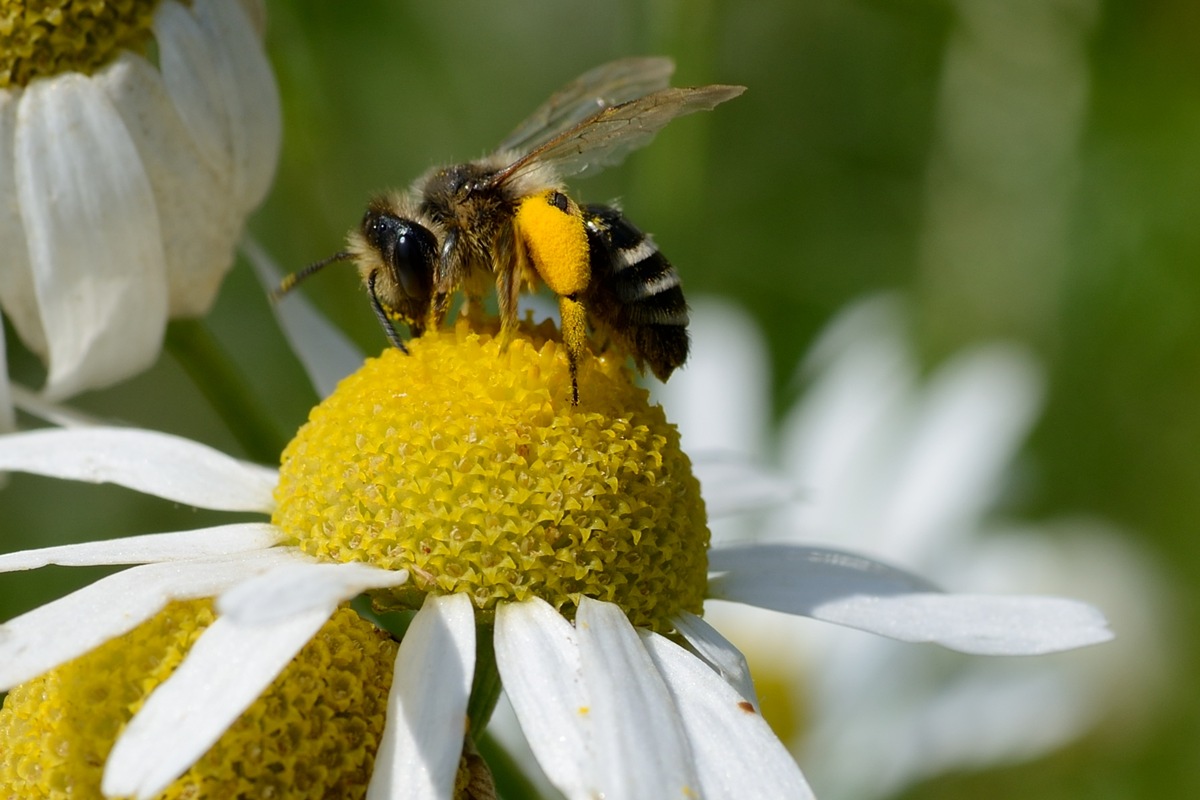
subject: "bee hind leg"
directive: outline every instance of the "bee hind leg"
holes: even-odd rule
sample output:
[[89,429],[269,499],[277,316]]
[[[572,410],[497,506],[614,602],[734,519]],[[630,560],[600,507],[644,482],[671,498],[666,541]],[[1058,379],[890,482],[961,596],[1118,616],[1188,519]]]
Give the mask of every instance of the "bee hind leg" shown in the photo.
[[587,337],[586,322],[587,317],[585,307],[573,296],[559,296],[559,306],[563,341],[567,354],[572,390],[572,405],[579,405],[578,365],[586,346]]

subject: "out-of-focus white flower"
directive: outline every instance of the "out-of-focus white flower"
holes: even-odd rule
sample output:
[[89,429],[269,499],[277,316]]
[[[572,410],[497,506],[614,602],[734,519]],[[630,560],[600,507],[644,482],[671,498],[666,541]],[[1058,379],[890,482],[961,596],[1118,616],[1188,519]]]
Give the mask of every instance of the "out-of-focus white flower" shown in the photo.
[[149,366],[159,353],[167,318],[206,313],[229,266],[246,215],[263,199],[272,178],[280,146],[281,126],[278,92],[261,43],[263,10],[259,0],[196,0],[190,3],[136,1],[123,3],[47,3],[36,9],[17,3],[0,25],[11,29],[0,57],[0,238],[5,256],[0,262],[0,305],[24,343],[47,363],[46,395],[57,398],[112,384]]
[[701,296],[689,302],[695,324],[690,325],[691,357],[667,384],[651,380],[653,393],[681,432],[681,438],[692,459],[704,489],[714,544],[733,542],[750,535],[760,523],[753,513],[799,497],[798,485],[764,468],[770,416],[770,367],[759,326],[746,311],[724,300]]
[[[886,797],[913,782],[952,769],[979,768],[1039,756],[1084,734],[1106,715],[1144,704],[1162,664],[1153,575],[1144,556],[1107,524],[1081,520],[1022,526],[989,524],[989,513],[1005,490],[1012,463],[1040,408],[1042,377],[1031,357],[1016,346],[988,345],[961,352],[924,381],[911,354],[899,301],[883,297],[855,305],[840,316],[814,346],[802,370],[805,394],[783,421],[776,455],[757,449],[766,432],[744,433],[746,419],[728,423],[729,410],[714,413],[705,400],[734,381],[706,381],[762,359],[763,340],[740,325],[725,334],[725,321],[737,311],[710,312],[713,301],[697,303],[692,327],[697,340],[721,338],[742,343],[726,364],[706,364],[679,374],[662,398],[682,430],[684,444],[721,441],[723,427],[746,437],[745,457],[777,457],[798,498],[754,530],[762,540],[818,542],[876,553],[952,588],[969,586],[993,592],[1061,592],[1099,605],[1112,615],[1118,639],[1106,652],[1065,654],[1038,660],[987,660],[903,647],[878,639],[813,626],[739,606],[716,604],[706,612],[748,656],[766,712],[796,752],[819,797],[858,798]],[[769,423],[766,402],[745,409],[745,416]],[[696,347],[697,362],[721,352]],[[863,769],[863,753],[871,753],[870,769]]]

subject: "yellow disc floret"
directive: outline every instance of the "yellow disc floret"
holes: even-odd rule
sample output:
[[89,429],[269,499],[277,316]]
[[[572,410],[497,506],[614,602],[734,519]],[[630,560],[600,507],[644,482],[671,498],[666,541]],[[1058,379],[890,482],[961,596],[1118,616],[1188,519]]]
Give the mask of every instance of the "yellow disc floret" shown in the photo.
[[706,586],[708,531],[698,485],[674,429],[644,391],[634,386],[623,363],[599,357],[585,359],[579,372],[580,405],[568,403],[570,380],[566,358],[551,325],[534,331],[527,327],[504,348],[491,334],[479,334],[460,324],[455,331],[429,333],[407,344],[410,355],[391,349],[345,380],[314,412],[284,453],[274,521],[306,552],[317,557],[411,571],[410,581],[377,603],[417,609],[425,593],[468,593],[486,615],[500,602],[542,597],[571,617],[582,595],[619,604],[635,624],[660,630],[671,629],[670,616],[683,609],[699,613]]
[[152,19],[157,0],[16,0],[0,0],[0,89],[25,86],[34,78],[70,72],[91,73],[108,63],[124,48],[142,53],[150,39]]
[[[159,800],[316,797],[363,798],[383,728],[397,644],[348,609],[340,609],[295,658],[267,690],[189,771],[162,793]],[[0,713],[0,798],[18,800],[101,800],[101,776],[108,754],[121,731],[153,690],[173,672],[214,616],[209,600],[174,603],[136,629],[10,692]]]

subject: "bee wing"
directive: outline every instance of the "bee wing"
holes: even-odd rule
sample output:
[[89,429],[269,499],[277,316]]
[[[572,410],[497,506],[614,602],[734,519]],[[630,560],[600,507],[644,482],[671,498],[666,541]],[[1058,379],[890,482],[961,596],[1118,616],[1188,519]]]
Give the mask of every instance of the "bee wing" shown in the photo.
[[620,59],[597,67],[583,74],[554,94],[512,132],[497,149],[527,153],[564,131],[571,128],[600,110],[626,102],[667,87],[675,66],[671,59],[658,57]]
[[703,110],[711,110],[717,105],[743,93],[745,86],[710,85],[701,87],[663,89],[594,113],[571,128],[555,136],[495,174],[489,184],[499,185],[539,165],[551,165],[561,178],[619,163],[630,151],[646,145],[666,124],[677,117]]

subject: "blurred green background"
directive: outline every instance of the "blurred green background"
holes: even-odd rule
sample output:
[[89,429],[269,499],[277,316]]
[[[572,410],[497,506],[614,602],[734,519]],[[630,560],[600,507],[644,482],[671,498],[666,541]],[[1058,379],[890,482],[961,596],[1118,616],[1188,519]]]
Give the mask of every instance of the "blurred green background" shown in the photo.
[[[680,270],[689,293],[727,294],[752,310],[770,339],[777,413],[796,398],[792,374],[816,331],[850,300],[881,289],[899,289],[911,297],[927,363],[982,337],[1005,336],[1030,344],[1049,369],[1049,404],[1027,452],[1035,471],[1015,512],[1031,520],[1081,512],[1102,516],[1131,531],[1160,561],[1171,608],[1164,625],[1179,645],[1166,698],[1144,727],[1112,724],[1062,753],[1011,769],[940,778],[908,791],[905,798],[1155,798],[1200,796],[1200,694],[1193,685],[1200,649],[1194,630],[1200,599],[1194,576],[1200,563],[1200,270],[1200,6],[1192,0],[1097,2],[1086,0],[867,1],[571,3],[554,0],[478,3],[269,2],[269,48],[283,93],[285,146],[274,191],[249,227],[283,267],[291,270],[336,251],[373,190],[405,185],[430,165],[482,156],[554,89],[592,66],[626,54],[666,54],[678,61],[677,84],[738,83],[750,90],[716,112],[678,121],[621,167],[575,185],[585,202],[620,198],[629,217],[650,232]],[[218,518],[118,490],[13,476],[0,498],[6,549],[199,525]],[[295,429],[315,400],[245,263],[232,272],[208,324],[269,404],[281,430]],[[237,454],[238,446],[168,354],[149,374],[78,402],[92,413],[192,436]],[[384,345],[351,268],[335,266],[306,286],[306,293],[367,351]],[[44,575],[6,576],[0,598],[5,618],[62,592]],[[9,340],[13,370],[36,384],[38,368]],[[54,580],[78,584],[93,572],[58,570]]]

